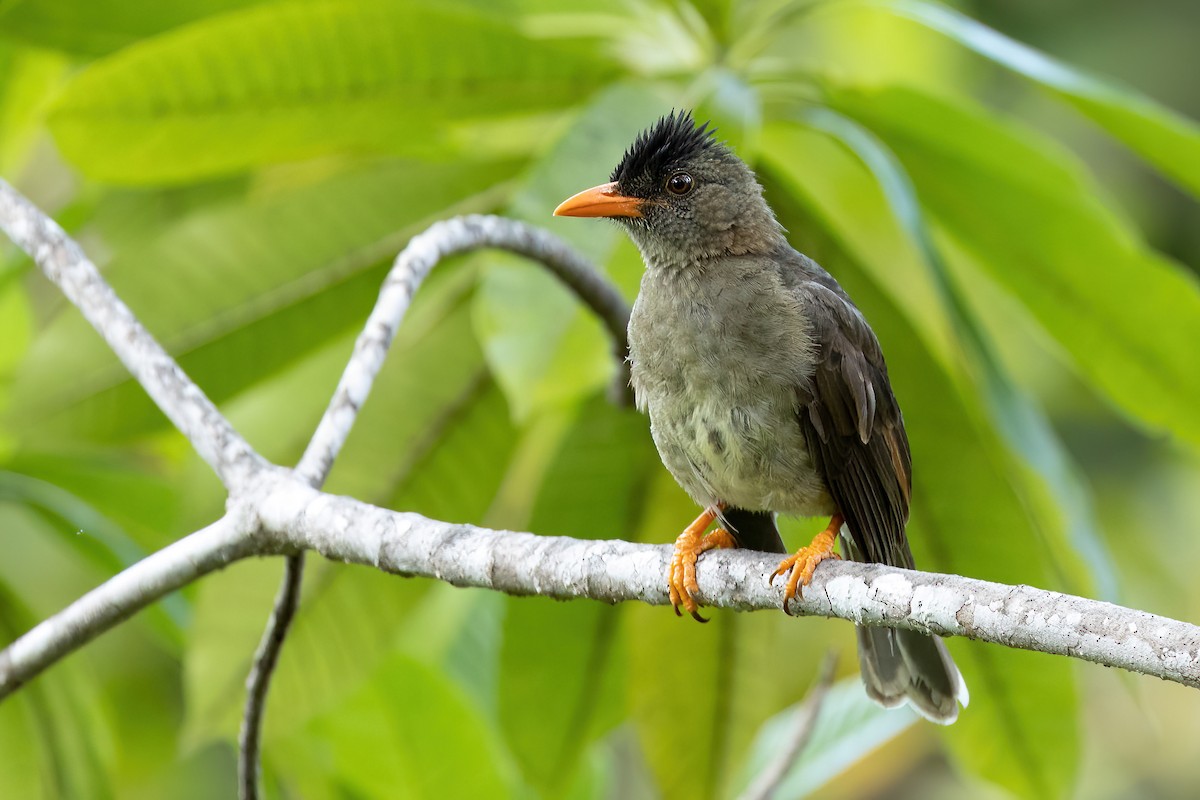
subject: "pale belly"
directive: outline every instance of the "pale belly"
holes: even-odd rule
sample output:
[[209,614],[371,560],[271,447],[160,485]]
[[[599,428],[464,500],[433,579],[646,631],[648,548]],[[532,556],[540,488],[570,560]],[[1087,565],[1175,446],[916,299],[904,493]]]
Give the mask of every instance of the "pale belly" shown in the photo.
[[816,474],[788,392],[767,392],[755,397],[730,398],[727,394],[693,386],[684,395],[688,400],[647,398],[652,434],[662,460],[682,488],[700,505],[709,506],[720,503],[752,511],[770,511],[805,516],[833,513],[834,508],[820,477]]

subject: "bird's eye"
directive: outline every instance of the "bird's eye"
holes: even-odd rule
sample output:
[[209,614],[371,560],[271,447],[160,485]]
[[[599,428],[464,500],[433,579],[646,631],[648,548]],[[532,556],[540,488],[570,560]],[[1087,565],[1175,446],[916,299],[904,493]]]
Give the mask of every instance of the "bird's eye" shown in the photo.
[[688,194],[693,188],[693,179],[689,174],[682,172],[673,174],[667,181],[665,186],[670,193],[681,196]]

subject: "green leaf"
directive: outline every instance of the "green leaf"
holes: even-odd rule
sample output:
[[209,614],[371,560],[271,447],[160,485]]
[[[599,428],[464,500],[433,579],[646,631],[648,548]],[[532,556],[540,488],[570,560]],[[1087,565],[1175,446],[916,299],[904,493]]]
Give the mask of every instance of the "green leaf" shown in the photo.
[[835,106],[869,126],[891,147],[904,164],[932,217],[1002,285],[1018,297],[1047,331],[1068,351],[1085,377],[1128,412],[1153,428],[1165,429],[1194,445],[1200,445],[1200,371],[1196,371],[1193,342],[1200,341],[1200,286],[1181,267],[1147,248],[1126,222],[1096,199],[1100,192],[1074,159],[1028,131],[1016,130],[978,111],[906,89],[893,88],[876,91],[845,91],[834,94]]
[[[580,302],[541,266],[513,258],[496,258],[484,274],[476,304],[476,325],[489,363],[518,419],[524,420],[536,411],[581,399],[609,382],[615,370],[612,347],[602,326]],[[565,197],[605,181],[634,134],[663,111],[663,100],[646,89],[618,84],[595,99],[537,163],[513,198],[510,213],[551,230],[599,264],[607,261],[621,233],[602,221],[550,217],[553,210]]]
[[[83,499],[51,483],[14,472],[0,471],[0,501],[17,502],[41,514],[61,541],[107,574],[116,574],[149,554],[125,530]],[[158,631],[174,642],[182,641],[181,630],[187,619],[187,607],[179,595],[170,595],[147,611]]]
[[[5,272],[2,255],[0,258],[0,422],[11,401],[13,383],[18,366],[26,356],[33,340],[33,315],[24,288],[16,277],[16,272]],[[0,462],[6,461],[13,444],[13,435],[4,425],[0,424]]]
[[[421,480],[421,461],[432,456],[448,431],[452,433],[463,418],[469,418],[489,386],[482,353],[471,326],[470,296],[464,296],[461,286],[447,286],[454,303],[425,335],[417,336],[421,321],[410,317],[402,327],[403,341],[398,340],[388,358],[329,478],[329,490],[380,503],[396,501],[412,480]],[[458,285],[472,273],[460,276],[434,272],[429,281],[444,279]],[[426,286],[416,295],[432,301],[444,290],[435,286]],[[455,512],[431,498],[427,512]],[[502,402],[497,409],[494,397],[486,398],[492,409],[484,414],[506,414]],[[459,472],[452,480],[468,480],[471,475]]]
[[43,47],[83,55],[101,55],[120,49],[136,41],[204,17],[258,3],[263,0],[178,0],[169,3],[131,4],[122,0],[90,0],[86,2],[17,2],[0,15],[0,26],[7,36]]
[[[20,187],[22,170],[42,131],[43,118],[49,99],[63,81],[67,70],[66,60],[58,55],[35,49],[18,47],[10,42],[0,42],[0,173]],[[0,27],[7,31],[7,20],[0,13]]]
[[193,752],[211,739],[236,736],[240,710],[244,701],[246,677],[282,574],[282,559],[241,561],[209,576],[199,584],[194,596],[192,622],[183,656],[183,720],[180,742],[184,752]]
[[406,622],[413,609],[430,589],[430,582],[407,580],[361,567],[317,563],[313,583],[305,597],[278,669],[268,710],[267,747],[319,715],[338,709],[346,698],[363,684],[377,667],[393,651],[396,633]]
[[[97,681],[83,663],[76,659],[55,666],[0,705],[0,792],[6,797],[86,797],[99,799],[113,797],[111,771],[114,758],[114,741],[103,712]],[[11,642],[39,619],[0,576],[0,641]]]
[[412,452],[403,459],[404,469],[400,474],[388,507],[413,511],[440,520],[484,524],[506,472],[518,439],[504,396],[489,375],[480,371],[465,385],[462,393],[449,404],[440,408],[421,433],[421,438]]
[[[806,746],[786,772],[775,793],[776,797],[804,797],[820,789],[879,747],[902,734],[919,721],[919,717],[907,707],[885,710],[869,699],[863,690],[861,681],[857,676],[840,681],[828,690]],[[739,782],[744,789],[750,786],[790,743],[801,704],[797,704],[771,717],[760,729],[755,739],[750,758]]]
[[984,57],[1048,88],[1074,106],[1194,195],[1200,195],[1200,128],[1191,120],[1141,94],[1080,71],[1010,38],[946,6],[917,0],[867,0],[867,4],[913,20],[947,36]]
[[[105,272],[117,292],[214,401],[219,403],[297,360],[365,318],[394,254],[433,218],[458,211],[486,209],[494,202],[487,192],[512,172],[513,164],[430,165],[391,161],[360,166],[309,186],[223,206],[189,216],[146,245],[119,254]],[[165,420],[107,347],[70,307],[39,337],[19,373],[11,414],[26,435],[73,442],[82,439],[117,440],[164,427]],[[415,301],[418,307],[427,303],[422,292]]]
[[[902,406],[913,452],[914,504],[908,531],[918,567],[1015,584],[1055,587],[1029,513],[1014,484],[1018,472],[975,397],[963,392],[964,383],[930,349],[925,339],[880,287],[872,269],[858,262],[857,236],[848,231],[855,221],[833,216],[820,195],[822,162],[813,160],[804,134],[778,126],[765,132],[763,155],[770,165],[760,170],[781,221],[792,233],[792,242],[832,272],[859,305],[878,336],[887,357],[890,377]],[[960,761],[974,771],[1025,796],[1061,795],[1074,777],[1078,750],[1074,674],[1065,658],[1024,659],[1002,648],[950,641],[951,648],[972,691],[972,702],[947,737]]]
[[[309,565],[299,612],[283,651],[268,700],[265,736],[268,758],[273,755],[271,748],[314,718],[336,708],[364,683],[394,648],[395,635],[431,585],[427,582],[410,581],[368,569],[315,561]],[[211,576],[202,584],[196,598],[194,620],[184,658],[185,716],[181,740],[185,749],[191,752],[215,738],[235,741],[245,699],[245,680],[281,575],[281,560],[241,562],[229,570]]]
[[[1013,451],[1025,459],[1051,491],[1066,516],[1067,541],[1085,558],[1103,597],[1116,602],[1116,570],[1099,530],[1089,490],[1075,464],[1038,404],[1009,377],[986,330],[968,305],[928,227],[910,179],[892,153],[877,138],[856,123],[830,109],[810,109],[802,116],[805,124],[831,134],[850,149],[873,174],[898,221],[921,252],[937,286],[960,341],[969,358],[982,393],[999,430]],[[1086,593],[1091,587],[1071,585],[1071,591]]]
[[300,4],[271,4],[206,19],[129,47],[86,68],[59,97],[50,124],[63,155],[92,178],[123,183],[158,183],[187,180],[333,152],[430,153],[446,149],[447,122],[558,108],[576,102],[610,76],[613,70],[593,53],[526,38],[505,23],[461,7],[406,4],[312,2]]
[[[558,603],[538,598],[508,600],[504,621],[499,683],[500,717],[509,747],[521,765],[527,780],[550,796],[563,795],[580,765],[580,760],[593,740],[619,721],[624,660],[615,651],[622,608],[586,602]],[[659,464],[643,417],[628,409],[618,409],[598,396],[581,406],[540,487],[529,529],[535,533],[591,538],[633,538],[635,521],[641,511],[647,476]]]
[[292,740],[287,763],[309,760],[327,764],[337,776],[346,795],[368,798],[423,797],[469,798],[504,798],[514,794],[512,770],[488,725],[461,690],[436,670],[404,656],[394,656],[381,665],[369,682],[331,712],[313,721],[303,738]]

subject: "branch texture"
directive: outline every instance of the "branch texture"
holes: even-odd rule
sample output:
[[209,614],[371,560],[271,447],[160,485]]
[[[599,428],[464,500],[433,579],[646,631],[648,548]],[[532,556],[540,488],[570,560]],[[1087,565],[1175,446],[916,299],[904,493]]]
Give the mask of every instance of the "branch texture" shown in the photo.
[[[45,622],[0,653],[0,698],[59,658],[167,592],[238,557],[315,550],[329,559],[359,564],[403,576],[435,578],[459,586],[565,599],[588,598],[608,603],[635,600],[655,605],[668,604],[665,579],[672,548],[614,540],[581,540],[488,529],[427,519],[417,514],[385,510],[350,498],[321,493],[284,470],[271,470],[236,500],[230,515],[235,519],[254,512],[256,535],[231,542],[232,534],[197,533],[139,563]],[[1070,656],[1200,688],[1200,626],[1108,603],[1033,588],[847,561],[823,561],[811,584],[789,608],[794,615],[836,617],[867,625],[888,625],[944,636],[960,636],[1022,649]],[[742,610],[781,609],[781,591],[767,582],[779,559],[775,554],[716,549],[701,557],[698,598],[704,605]]]
[[[594,541],[499,531],[429,520],[416,514],[387,511],[350,499],[300,489],[294,484],[276,489],[261,507],[263,526],[296,548],[314,549],[328,558],[362,564],[402,575],[432,577],[455,585],[489,588],[517,595],[539,595],[562,599],[589,598],[610,603],[633,600],[659,605],[668,603],[665,578],[672,548],[613,540]],[[844,561],[823,561],[803,597],[789,606],[792,614],[843,618],[861,624],[899,627],[944,636],[961,636],[1017,648],[1070,656],[1200,688],[1200,626],[1108,603],[1025,586],[1012,586],[962,577]],[[778,555],[718,549],[703,555],[698,576],[703,605],[744,610],[782,608],[780,591],[767,582],[778,563]]]

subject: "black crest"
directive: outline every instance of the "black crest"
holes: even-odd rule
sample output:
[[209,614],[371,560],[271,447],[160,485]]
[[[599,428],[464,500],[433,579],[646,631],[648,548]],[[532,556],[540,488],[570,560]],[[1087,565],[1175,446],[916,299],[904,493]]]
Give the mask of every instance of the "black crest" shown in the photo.
[[715,131],[708,128],[709,122],[697,126],[690,111],[674,111],[664,116],[648,129],[640,133],[612,174],[610,181],[625,184],[641,175],[658,175],[671,165],[690,159],[704,151],[721,146],[714,138]]

